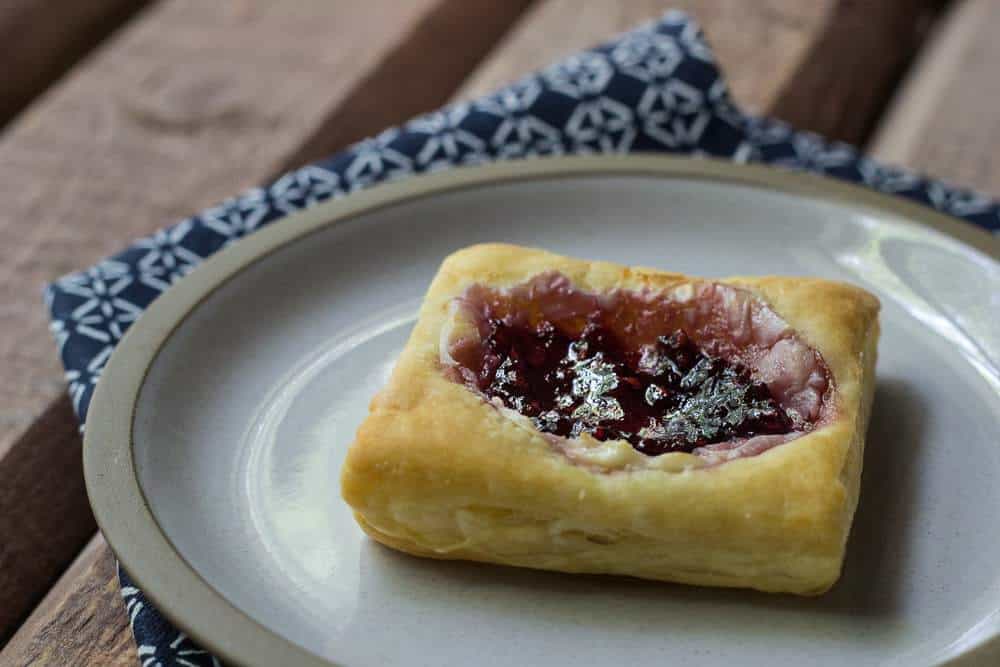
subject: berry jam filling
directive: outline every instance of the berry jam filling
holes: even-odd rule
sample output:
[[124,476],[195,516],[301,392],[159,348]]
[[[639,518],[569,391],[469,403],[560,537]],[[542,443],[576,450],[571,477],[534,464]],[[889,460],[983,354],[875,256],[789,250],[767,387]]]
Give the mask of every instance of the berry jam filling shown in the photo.
[[689,452],[716,461],[757,454],[809,431],[829,415],[832,380],[820,355],[806,344],[765,303],[746,290],[709,282],[684,283],[662,292],[618,290],[597,294],[575,288],[565,275],[542,274],[523,284],[502,290],[474,284],[457,302],[456,321],[470,324],[457,336],[447,332],[441,358],[454,370],[452,376],[492,402],[527,416],[540,432],[571,439],[586,433],[601,441],[622,440],[649,457],[671,452]]
[[601,322],[601,312],[594,313],[580,335],[573,338],[546,319],[532,327],[513,325],[491,318],[477,387],[488,397],[498,397],[504,405],[532,419],[539,431],[572,438],[587,432],[599,440],[625,440],[642,453],[653,456],[672,451],[689,452],[704,445],[765,434],[784,434],[792,431],[792,421],[761,382],[753,381],[747,368],[704,354],[681,329],[660,338],[640,351],[627,351],[611,330]]

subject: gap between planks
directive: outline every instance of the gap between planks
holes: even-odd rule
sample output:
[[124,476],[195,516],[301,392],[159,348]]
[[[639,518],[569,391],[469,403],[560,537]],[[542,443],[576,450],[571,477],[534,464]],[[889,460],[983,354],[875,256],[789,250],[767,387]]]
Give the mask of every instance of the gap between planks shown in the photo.
[[0,89],[0,129],[72,66],[149,2],[149,0],[87,0],[83,2],[51,2],[44,0],[6,0],[0,7],[0,42],[3,46],[4,77]]
[[997,74],[1000,52],[996,37],[1000,29],[1000,3],[995,0],[959,0],[953,4],[947,18],[938,25],[933,38],[903,82],[901,92],[884,116],[868,149],[873,156],[888,162],[931,173],[936,177],[1000,197],[1000,78]]

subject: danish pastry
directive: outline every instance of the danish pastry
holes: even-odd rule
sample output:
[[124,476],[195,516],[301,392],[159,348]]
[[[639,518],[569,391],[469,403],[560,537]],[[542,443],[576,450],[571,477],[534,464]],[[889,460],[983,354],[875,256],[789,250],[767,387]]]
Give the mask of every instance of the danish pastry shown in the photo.
[[469,247],[446,258],[428,291],[416,325],[386,387],[373,400],[342,467],[342,492],[363,530],[384,545],[423,557],[471,560],[558,571],[615,574],[701,585],[739,587],[809,595],[824,592],[838,579],[858,495],[865,435],[872,399],[878,335],[878,299],[858,287],[816,279],[774,277],[701,279],[674,273],[566,258],[539,250],[494,244]]

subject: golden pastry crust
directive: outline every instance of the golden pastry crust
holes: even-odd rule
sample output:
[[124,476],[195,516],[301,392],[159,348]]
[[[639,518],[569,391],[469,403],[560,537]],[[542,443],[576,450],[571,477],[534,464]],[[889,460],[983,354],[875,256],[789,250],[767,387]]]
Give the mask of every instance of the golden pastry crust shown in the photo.
[[537,250],[493,244],[465,248],[446,259],[427,293],[418,322],[387,386],[373,400],[342,468],[342,492],[362,528],[374,539],[396,549],[426,557],[472,560],[561,571],[618,574],[693,584],[755,588],[764,591],[819,594],[837,581],[858,496],[865,435],[874,386],[879,304],[875,297],[857,287],[813,278],[741,277],[712,282],[743,287],[762,299],[823,357],[834,381],[833,417],[812,432],[758,455],[709,466],[687,453],[669,453],[656,457],[656,466],[600,470],[574,462],[534,428],[485,402],[482,397],[442,373],[441,332],[450,323],[450,303],[471,285],[513,286],[544,272],[559,271],[580,288],[599,293],[616,288],[663,291],[694,279],[680,274],[568,258]]

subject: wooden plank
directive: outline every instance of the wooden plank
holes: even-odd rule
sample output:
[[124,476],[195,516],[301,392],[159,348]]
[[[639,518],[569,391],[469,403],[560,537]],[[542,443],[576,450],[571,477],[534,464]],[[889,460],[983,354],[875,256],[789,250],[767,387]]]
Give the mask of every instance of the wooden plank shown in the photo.
[[3,46],[4,77],[0,92],[0,126],[2,126],[76,62],[148,2],[145,0],[88,0],[84,2],[65,0],[54,2],[43,0],[7,0],[0,4],[0,42]]
[[1000,79],[997,75],[997,65],[1000,61],[1000,4],[994,0],[966,0],[955,4],[953,10],[935,32],[926,49],[915,64],[874,136],[869,149],[874,156],[886,161],[925,171],[938,177],[1000,197]]
[[612,33],[623,30],[642,20],[654,18],[668,8],[684,9],[700,22],[728,79],[736,101],[747,111],[768,113],[807,129],[838,139],[858,143],[863,141],[937,6],[936,0],[872,0],[868,2],[767,0],[748,3],[743,0],[625,0],[615,3],[580,3],[573,0],[547,0],[529,12],[461,91],[461,98],[474,97],[567,54],[606,39]]
[[[747,15],[743,1],[710,0],[682,2],[657,2],[633,0],[619,3],[572,3],[567,0],[550,0],[526,17],[462,89],[460,96],[467,97],[486,91],[547,63],[557,57],[606,38],[610,33],[656,15],[667,5],[680,5],[693,10],[705,26],[724,66],[729,71],[738,100],[761,110],[773,109],[787,96],[795,94],[791,82],[804,71],[810,58],[835,56],[817,53],[816,44],[829,33],[832,17],[850,7],[827,2],[821,4],[771,0],[760,4],[757,14]],[[8,657],[17,664],[29,655],[23,647],[32,645],[43,627],[58,628],[62,605],[57,601],[73,599],[77,591],[86,591],[94,582],[82,578],[66,583],[55,597],[57,602],[40,607],[0,657]],[[68,663],[81,662],[81,654],[67,653],[59,658]],[[99,549],[89,553],[90,562],[97,562],[106,556]],[[808,105],[801,105],[802,114],[814,113]],[[838,95],[846,94],[844,87],[834,87]]]
[[838,0],[830,9],[819,38],[804,56],[798,68],[783,86],[787,92],[766,110],[768,114],[786,121],[801,130],[812,130],[830,138],[860,145],[867,139],[911,60],[925,37],[929,26],[938,13],[940,0],[871,0],[864,2]]
[[441,2],[436,9],[428,13],[420,25],[399,48],[389,53],[369,75],[354,88],[301,146],[283,161],[277,173],[322,158],[353,142],[417,115],[440,107],[468,77],[471,72],[534,0],[507,0],[501,3],[479,0],[460,2]]
[[39,666],[97,665],[112,667],[134,667],[137,663],[135,646],[128,628],[128,621],[117,584],[114,559],[102,537],[95,536],[43,600],[29,620],[0,652],[0,665],[30,665]]
[[80,549],[93,535],[97,527],[87,502],[82,473],[78,424],[68,398],[63,398],[52,405],[30,429],[23,441],[32,445],[12,447],[3,461],[3,482],[0,486],[0,586],[0,628],[4,629],[0,641],[10,635]]
[[[82,547],[93,528],[75,459],[73,471],[66,459],[80,454],[67,429],[65,387],[40,296],[42,283],[101,259],[128,241],[267,178],[290,161],[334,149],[445,102],[464,77],[528,2],[505,2],[498,10],[490,0],[370,0],[363,4],[305,0],[291,4],[252,0],[233,3],[170,0],[145,11],[15,122],[0,140],[0,332],[0,377],[17,379],[0,384],[0,517],[17,516],[17,521],[0,521],[0,591],[0,642],[10,633]],[[66,472],[65,483],[29,484],[50,474],[45,467]],[[419,79],[419,85],[397,85],[397,78]],[[34,559],[19,556],[41,553],[46,557]]]

